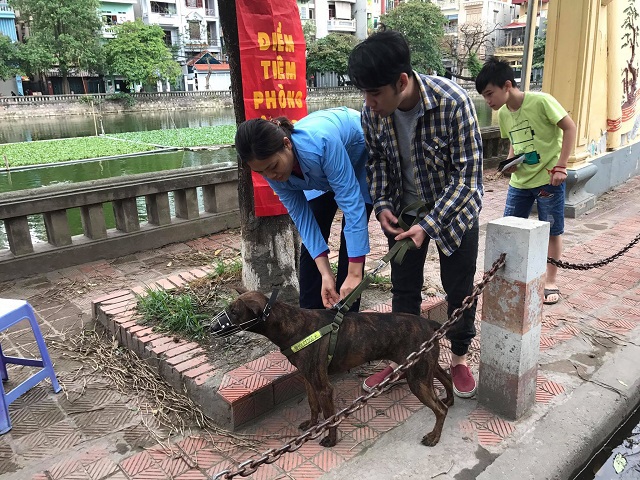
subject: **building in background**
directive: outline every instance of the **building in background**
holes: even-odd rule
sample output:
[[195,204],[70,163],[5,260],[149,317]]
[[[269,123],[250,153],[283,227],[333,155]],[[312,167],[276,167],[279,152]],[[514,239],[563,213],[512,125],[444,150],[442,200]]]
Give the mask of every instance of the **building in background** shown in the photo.
[[173,51],[176,59],[183,67],[184,85],[178,86],[187,89],[188,85],[195,85],[196,74],[188,64],[194,57],[202,56],[203,52],[207,54],[206,58],[214,58],[221,63],[226,63],[226,59],[223,53],[223,46],[218,7],[216,0],[169,0],[161,1],[139,0],[138,15],[148,25],[159,25],[165,33],[165,42]]
[[[18,41],[16,26],[16,15],[12,8],[5,2],[0,1],[0,34],[8,37],[13,43]],[[23,95],[22,77],[18,74],[16,77],[5,81],[0,80],[0,95],[9,96],[13,94],[18,95]]]
[[103,23],[102,32],[104,38],[113,38],[114,36],[113,26],[127,22],[131,22],[135,21],[134,5],[137,5],[137,0],[111,0],[107,1],[101,1],[100,6],[100,15]]
[[[521,74],[525,40],[525,32],[527,20],[527,12],[529,4],[529,0],[511,0],[514,16],[512,22],[501,28],[504,33],[504,43],[496,49],[494,55],[509,62],[516,73],[516,78],[518,82]],[[535,23],[536,27],[537,35],[544,35],[544,25],[545,27],[548,11],[548,4],[549,0],[535,0],[539,2],[538,7],[538,16]]]

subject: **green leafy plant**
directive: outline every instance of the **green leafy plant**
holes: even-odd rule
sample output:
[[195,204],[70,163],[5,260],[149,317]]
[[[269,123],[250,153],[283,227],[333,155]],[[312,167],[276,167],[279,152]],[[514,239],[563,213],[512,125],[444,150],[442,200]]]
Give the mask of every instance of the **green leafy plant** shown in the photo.
[[70,93],[68,75],[75,69],[94,71],[99,70],[103,59],[101,28],[102,22],[98,14],[101,2],[97,0],[11,0],[10,4],[20,13],[20,19],[28,24],[29,30],[28,40],[21,53],[27,70],[31,73],[39,73],[52,68],[57,68],[61,74],[64,93]]
[[113,94],[106,96],[106,100],[114,102],[120,102],[130,107],[134,105],[135,101],[134,97],[130,94],[125,92],[118,92]]
[[183,147],[215,145],[233,144],[236,130],[236,125],[221,125],[219,126],[190,128],[186,128],[167,130],[158,130],[122,133],[113,135],[111,137],[137,142],[177,147]]
[[101,137],[86,137],[54,140],[16,143],[0,145],[0,158],[6,157],[10,167],[33,165],[101,157],[128,154],[153,150],[157,148],[151,145],[137,144]]
[[205,335],[208,324],[204,322],[211,316],[198,312],[197,305],[193,297],[187,294],[181,294],[175,295],[165,290],[158,290],[148,289],[145,295],[137,297],[137,308],[142,317],[141,324],[152,324],[160,331],[182,334],[195,339],[202,339]]
[[130,86],[134,84],[155,84],[157,80],[167,80],[174,82],[182,73],[180,65],[174,60],[172,51],[165,43],[164,32],[159,25],[146,25],[139,19],[134,22],[127,22],[114,26],[115,37],[106,44],[105,49],[106,63],[111,74],[120,75],[126,78]]
[[429,73],[433,71],[440,73],[444,72],[441,47],[444,34],[444,26],[447,21],[439,7],[432,3],[419,0],[409,0],[401,3],[381,17],[381,22],[385,25],[404,34],[411,50],[412,66],[421,73]]

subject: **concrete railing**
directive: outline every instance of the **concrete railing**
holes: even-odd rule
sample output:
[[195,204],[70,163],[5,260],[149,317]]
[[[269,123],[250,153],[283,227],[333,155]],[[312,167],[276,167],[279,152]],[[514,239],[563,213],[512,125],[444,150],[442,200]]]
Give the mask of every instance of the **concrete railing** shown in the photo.
[[[0,218],[4,223],[9,250],[0,251],[0,281],[27,276],[106,258],[111,258],[187,240],[239,226],[238,196],[237,191],[238,176],[236,167],[226,168],[207,166],[159,172],[64,185],[57,185],[5,194],[0,201]],[[43,215],[48,242],[33,244],[30,229],[29,216]],[[67,210],[79,207],[82,223],[83,234],[74,236],[70,234]],[[107,229],[103,207],[108,202],[112,203],[116,229]],[[140,223],[136,198],[144,198],[148,221]],[[202,190],[204,211],[200,211],[197,188]],[[176,215],[171,217],[169,197],[171,191]]]
[[[111,100],[117,100],[122,98],[115,94],[97,93],[96,94],[42,95],[15,96],[7,97],[0,97],[0,104],[23,104],[28,103],[43,104],[63,102],[84,101],[88,101],[92,98],[96,99]],[[145,92],[128,94],[134,99],[159,100],[173,98],[187,97],[198,98],[204,97],[231,98],[231,90],[224,90],[222,91],[184,91],[162,92]],[[308,93],[310,97],[329,94],[352,93],[357,93],[357,88],[350,86],[337,87],[309,88]]]
[[[5,194],[0,201],[0,218],[4,223],[8,250],[0,250],[0,281],[21,277],[105,258],[110,258],[192,239],[239,225],[236,167],[222,169],[218,166],[207,166],[105,179],[95,181],[51,186]],[[485,168],[491,168],[507,155],[508,142],[501,138],[497,127],[487,127],[482,129]],[[29,217],[43,216],[48,243],[33,243]],[[71,236],[67,211],[79,207],[83,231],[82,235]],[[103,206],[112,201],[116,229],[107,229]],[[137,204],[137,198],[144,198],[147,214],[147,222],[140,222]],[[202,187],[203,211],[199,210],[197,190]],[[171,217],[169,192],[173,192],[175,216]]]

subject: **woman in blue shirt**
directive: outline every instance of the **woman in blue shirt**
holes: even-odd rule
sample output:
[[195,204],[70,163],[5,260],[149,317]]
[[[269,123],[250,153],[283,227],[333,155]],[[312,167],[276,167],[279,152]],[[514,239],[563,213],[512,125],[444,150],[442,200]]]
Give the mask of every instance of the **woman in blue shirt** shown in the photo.
[[[240,160],[266,179],[287,209],[301,236],[303,244],[300,261],[300,307],[305,308],[329,308],[355,288],[363,277],[365,255],[369,252],[368,221],[372,208],[367,182],[365,166],[368,156],[361,126],[360,112],[342,107],[317,111],[306,116],[294,125],[284,117],[272,120],[252,119],[240,124],[234,140]],[[331,226],[338,207],[343,211],[343,217],[337,279],[337,287],[328,259],[329,248],[327,244]],[[357,302],[352,309],[359,308]]]

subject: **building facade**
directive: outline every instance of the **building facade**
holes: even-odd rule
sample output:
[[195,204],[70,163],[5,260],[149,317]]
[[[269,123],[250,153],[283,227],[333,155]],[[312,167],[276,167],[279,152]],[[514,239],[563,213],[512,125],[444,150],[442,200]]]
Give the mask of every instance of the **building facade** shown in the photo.
[[[17,42],[16,17],[15,13],[11,7],[5,2],[0,1],[0,34],[8,37],[13,42]],[[22,78],[19,74],[16,77],[5,81],[0,80],[0,95],[7,96],[14,94],[17,95],[23,95]]]

